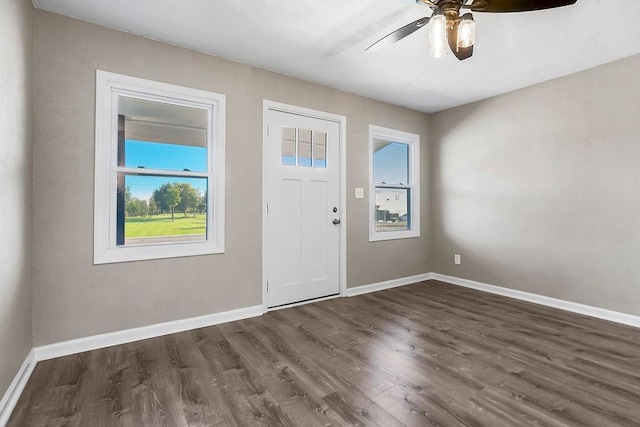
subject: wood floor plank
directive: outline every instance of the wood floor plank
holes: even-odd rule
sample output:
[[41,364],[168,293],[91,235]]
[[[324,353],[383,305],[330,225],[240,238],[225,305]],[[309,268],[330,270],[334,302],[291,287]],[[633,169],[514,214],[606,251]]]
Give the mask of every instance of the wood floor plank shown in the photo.
[[270,312],[261,317],[209,327],[46,361],[38,363],[7,426],[305,426],[402,426],[628,426],[640,426],[640,329],[481,292],[431,281],[351,298],[341,298]]
[[175,383],[176,375],[168,360],[169,356],[164,345],[165,336],[160,338],[141,341],[136,343],[128,344],[130,362],[132,366],[135,380],[132,385],[133,401],[133,412],[136,425],[179,426],[186,426],[186,421],[182,415],[182,404],[179,398],[179,386]]
[[210,376],[201,374],[208,372],[207,364],[205,359],[194,341],[198,334],[186,333],[170,335],[164,341],[170,356],[169,361],[178,375],[180,395],[180,399],[183,404],[182,411],[188,426],[216,426],[235,425],[236,421],[227,405],[220,398],[219,394],[215,392]]
[[106,349],[102,352],[92,352],[89,357],[88,370],[96,374],[89,375],[81,403],[80,420],[80,425],[88,425],[93,423],[99,425],[111,425],[134,426],[131,410],[132,406],[131,389],[129,384],[131,377],[128,373],[130,367],[125,346],[119,346]]

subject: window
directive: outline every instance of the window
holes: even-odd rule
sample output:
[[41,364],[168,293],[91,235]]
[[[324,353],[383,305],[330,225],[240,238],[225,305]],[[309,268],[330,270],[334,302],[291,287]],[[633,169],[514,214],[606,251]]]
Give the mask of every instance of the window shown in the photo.
[[320,168],[326,168],[327,132],[313,131],[300,128],[282,127],[281,162],[282,165]]
[[94,264],[219,253],[224,252],[224,151],[225,96],[217,94],[105,72],[98,70],[96,93],[96,132],[94,232]]
[[396,130],[370,125],[369,132],[370,172],[370,223],[369,240],[374,241],[416,237],[420,237],[420,202],[419,179],[419,135],[403,132]]

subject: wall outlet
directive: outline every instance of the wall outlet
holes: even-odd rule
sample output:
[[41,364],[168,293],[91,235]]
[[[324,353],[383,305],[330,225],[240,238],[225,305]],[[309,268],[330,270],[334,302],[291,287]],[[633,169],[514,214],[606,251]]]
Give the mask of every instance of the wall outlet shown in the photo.
[[461,264],[461,258],[459,254],[455,254],[454,257],[454,264],[459,265]]
[[364,189],[362,188],[355,188],[355,198],[358,199],[363,199],[364,197]]

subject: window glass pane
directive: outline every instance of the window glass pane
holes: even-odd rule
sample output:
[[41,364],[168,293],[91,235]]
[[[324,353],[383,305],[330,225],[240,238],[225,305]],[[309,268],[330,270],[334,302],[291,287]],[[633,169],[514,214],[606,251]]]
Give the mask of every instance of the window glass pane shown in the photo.
[[281,165],[296,165],[296,128],[284,127],[282,129],[281,158]]
[[119,122],[118,165],[136,168],[141,167],[149,169],[184,170],[206,172],[207,168],[207,110],[181,106],[135,98],[120,96],[118,106]]
[[375,183],[394,184],[401,184],[405,185],[409,184],[409,145],[402,143],[385,141],[375,139],[373,145],[374,149],[373,160],[373,175]]
[[300,129],[298,131],[298,165],[303,166],[310,167],[312,159],[312,133],[310,130]]
[[207,178],[189,178],[162,176],[136,175],[128,175],[121,173],[117,175],[119,184],[125,189],[124,206],[124,224],[118,224],[118,227],[124,226],[124,245],[129,246],[164,243],[179,243],[205,241],[207,237],[207,205],[206,201],[207,187]]
[[410,229],[409,207],[410,197],[409,189],[393,188],[376,188],[375,193],[375,219],[376,217],[375,228],[376,231],[397,231]]
[[200,172],[206,172],[206,148],[171,144],[155,143],[133,140],[126,140],[125,145],[126,157],[125,166],[130,167],[137,168],[141,167],[154,169],[177,170],[184,170]]
[[327,134],[324,132],[313,131],[313,167],[320,168],[326,168],[326,160],[327,138]]

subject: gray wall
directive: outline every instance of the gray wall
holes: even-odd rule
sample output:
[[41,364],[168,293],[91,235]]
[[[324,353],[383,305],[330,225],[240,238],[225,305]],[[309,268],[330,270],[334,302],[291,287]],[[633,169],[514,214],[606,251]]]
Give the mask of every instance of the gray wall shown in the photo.
[[[640,314],[640,55],[494,98],[443,112],[430,117],[433,152],[433,200],[432,225],[435,235],[431,249],[433,270],[441,273],[633,314]],[[456,267],[452,261],[455,253],[462,255],[462,264]]]
[[[428,176],[423,172],[422,238],[390,242],[368,243],[368,200],[353,199],[353,187],[367,187],[368,123],[395,128],[421,135],[423,162],[427,164],[429,153],[427,141],[428,120],[426,115],[266,71],[41,11],[35,11],[36,42],[34,154],[34,306],[35,346],[97,334],[261,304],[262,100],[268,99],[347,116],[347,228],[348,286],[352,287],[431,271],[428,261]],[[227,94],[226,254],[93,266],[93,224],[95,69],[114,72]]]
[[4,394],[32,346],[31,297],[31,218],[32,152],[31,119],[31,84],[32,30],[33,10],[29,0],[3,0],[0,4],[0,179],[2,186],[0,193],[0,211],[3,217],[0,226],[0,399]]

